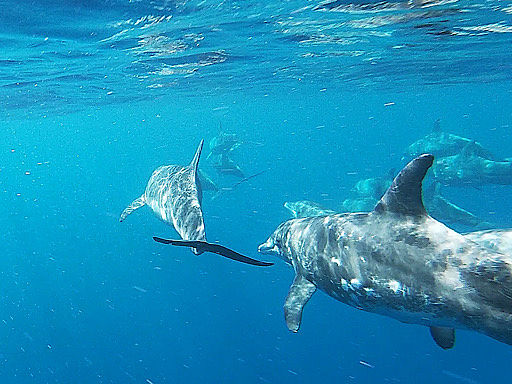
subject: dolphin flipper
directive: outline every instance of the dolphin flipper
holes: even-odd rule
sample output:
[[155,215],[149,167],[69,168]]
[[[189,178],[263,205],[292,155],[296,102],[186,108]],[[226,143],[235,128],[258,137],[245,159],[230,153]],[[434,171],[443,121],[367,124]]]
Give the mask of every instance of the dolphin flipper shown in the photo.
[[143,193],[143,195],[133,201],[129,206],[124,209],[120,216],[119,221],[121,222],[125,220],[125,218],[135,210],[145,205],[146,204],[145,200],[145,196]]
[[190,247],[196,249],[199,253],[205,252],[209,252],[217,254],[228,258],[233,260],[252,265],[261,266],[270,266],[274,264],[257,260],[244,256],[228,248],[218,244],[209,243],[204,241],[175,240],[159,238],[160,237],[153,237],[154,241],[164,244],[170,244],[175,246],[179,246]]
[[294,332],[298,331],[300,326],[303,309],[304,307],[316,290],[316,286],[301,275],[297,274],[291,286],[287,297],[285,301],[284,308],[285,319],[288,329]]
[[454,346],[455,342],[455,331],[453,328],[439,327],[435,327],[430,327],[430,332],[432,337],[438,346],[444,349],[450,349]]

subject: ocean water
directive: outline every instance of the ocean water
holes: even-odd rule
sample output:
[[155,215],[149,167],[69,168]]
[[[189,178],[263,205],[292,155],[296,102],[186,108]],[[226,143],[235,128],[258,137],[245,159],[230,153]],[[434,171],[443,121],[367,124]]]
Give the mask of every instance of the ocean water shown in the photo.
[[[512,4],[511,0],[368,2],[287,0],[205,1],[130,0],[58,1],[0,0],[0,114],[2,125],[0,147],[0,383],[432,383],[485,383],[510,381],[511,347],[476,332],[458,331],[455,349],[443,351],[434,344],[427,329],[351,308],[318,291],[304,310],[302,329],[296,335],[287,330],[281,308],[295,273],[284,262],[257,254],[257,248],[280,223],[290,217],[283,202],[308,199],[337,210],[359,179],[386,175],[390,168],[398,169],[411,159],[402,157],[407,145],[431,132],[434,120],[440,119],[442,130],[480,141],[498,157],[512,157]],[[201,138],[208,142],[222,130],[238,134],[242,144],[232,154],[246,174],[264,173],[230,190],[236,178],[215,173],[204,155],[199,166],[225,189],[218,195],[205,191],[203,205],[208,237],[252,257],[276,262],[272,268],[259,268],[237,263],[212,254],[194,255],[187,249],[161,246],[151,236],[176,238],[177,234],[144,207],[119,224],[119,213],[142,192],[152,171],[161,164],[188,164]],[[512,227],[511,185],[443,189],[446,197],[499,228]]]

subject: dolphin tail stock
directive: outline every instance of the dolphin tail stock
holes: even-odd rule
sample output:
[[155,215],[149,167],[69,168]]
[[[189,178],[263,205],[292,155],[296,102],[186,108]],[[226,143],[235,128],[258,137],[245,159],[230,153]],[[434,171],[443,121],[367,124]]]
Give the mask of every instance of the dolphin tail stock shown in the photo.
[[157,237],[153,237],[154,241],[164,244],[168,244],[176,246],[190,247],[195,249],[199,252],[208,252],[217,254],[223,256],[232,260],[252,265],[259,266],[270,266],[274,264],[272,263],[264,262],[250,258],[240,254],[239,253],[221,245],[217,244],[209,243],[205,241],[193,240],[179,240],[165,239]]
[[203,138],[200,142],[193,159],[192,160],[189,166],[191,168],[197,173],[198,165],[200,158],[204,142],[204,140]]
[[145,199],[145,194],[143,194],[143,195],[133,201],[129,206],[124,209],[120,216],[119,221],[121,222],[125,220],[127,216],[137,209],[145,205],[146,204]]

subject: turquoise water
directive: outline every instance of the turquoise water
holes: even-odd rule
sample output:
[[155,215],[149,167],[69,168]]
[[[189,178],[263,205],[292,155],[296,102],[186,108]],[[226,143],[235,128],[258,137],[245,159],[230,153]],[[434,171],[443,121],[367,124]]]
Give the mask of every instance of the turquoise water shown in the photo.
[[[512,1],[444,1],[425,4],[385,3],[290,1],[90,1],[87,6],[71,1],[0,1],[0,87],[2,127],[0,151],[0,214],[2,254],[0,261],[0,378],[2,383],[306,383],[331,381],[353,383],[485,383],[510,380],[511,347],[470,331],[458,331],[455,349],[444,352],[433,343],[427,329],[356,310],[318,292],[307,306],[299,334],[288,332],[281,309],[293,277],[293,270],[278,259],[272,268],[255,268],[209,254],[195,256],[186,249],[172,249],[153,242],[152,236],[176,237],[174,230],[157,220],[146,206],[119,223],[119,213],[142,192],[151,172],[161,164],[188,164],[201,138],[208,142],[222,130],[236,133],[242,142],[232,155],[248,175],[265,170],[264,174],[218,194],[205,192],[203,204],[208,237],[258,259],[256,248],[289,215],[283,206],[284,201],[308,199],[337,210],[358,179],[382,176],[406,163],[402,153],[409,144],[429,133],[439,117],[443,130],[477,140],[499,157],[512,157],[511,126],[512,119],[511,76]],[[511,226],[510,185],[443,189],[447,198],[500,228]],[[221,187],[230,187],[237,179],[216,173],[203,155],[200,165]]]

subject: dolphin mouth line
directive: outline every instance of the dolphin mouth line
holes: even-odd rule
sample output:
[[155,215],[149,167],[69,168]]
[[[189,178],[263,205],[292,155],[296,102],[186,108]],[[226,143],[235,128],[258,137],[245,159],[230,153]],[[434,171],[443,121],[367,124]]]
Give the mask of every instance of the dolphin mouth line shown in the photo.
[[263,244],[262,244],[258,246],[258,253],[265,254],[272,254],[277,252],[276,248],[275,246],[271,246],[273,247]]

